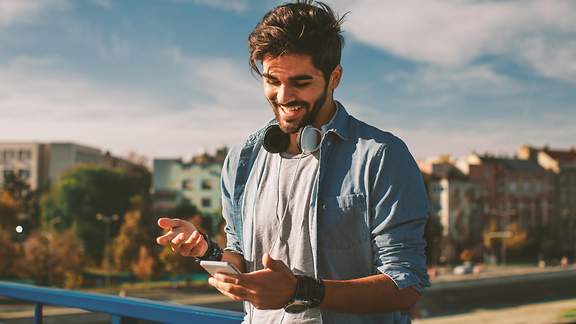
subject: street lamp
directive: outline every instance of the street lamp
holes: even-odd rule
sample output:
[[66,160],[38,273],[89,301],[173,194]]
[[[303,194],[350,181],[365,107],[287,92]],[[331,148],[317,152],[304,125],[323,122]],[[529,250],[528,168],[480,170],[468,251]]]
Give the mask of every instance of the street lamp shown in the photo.
[[[110,223],[114,221],[117,221],[119,218],[118,214],[109,215],[105,215],[101,213],[96,214],[96,219],[105,223],[106,224],[105,229],[106,245],[109,245],[110,241]],[[110,249],[108,252],[108,261],[106,267],[106,284],[105,282],[106,287],[110,287],[110,281],[111,271],[110,267],[112,262],[112,254]]]
[[61,218],[58,216],[49,220],[48,224],[48,228],[49,232],[48,231],[47,237],[49,240],[48,248],[49,250],[50,265],[48,269],[48,276],[49,284],[52,285],[53,283],[53,274],[52,269],[54,265],[53,241],[54,235],[55,225],[61,222]]

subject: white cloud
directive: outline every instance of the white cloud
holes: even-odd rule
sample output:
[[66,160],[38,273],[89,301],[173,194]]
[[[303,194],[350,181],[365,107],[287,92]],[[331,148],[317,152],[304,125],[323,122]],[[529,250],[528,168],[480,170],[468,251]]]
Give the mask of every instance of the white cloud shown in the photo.
[[18,21],[28,21],[43,10],[54,9],[60,9],[68,7],[68,0],[0,0],[0,27],[14,23]]
[[196,4],[203,5],[219,9],[228,10],[238,12],[243,12],[248,8],[250,4],[250,0],[171,0],[179,3],[192,3]]
[[390,83],[398,83],[413,93],[432,92],[452,92],[457,91],[462,92],[489,93],[499,92],[503,89],[510,91],[514,86],[513,81],[504,76],[494,71],[492,67],[487,65],[465,66],[448,67],[442,66],[428,65],[419,68],[414,71],[392,73],[385,75],[385,80]]
[[[573,63],[574,44],[573,40],[576,35],[576,2],[569,0],[546,1],[532,0],[486,1],[475,1],[453,0],[449,1],[433,0],[422,1],[418,0],[365,0],[353,1],[335,0],[331,2],[342,12],[351,11],[343,28],[356,40],[412,60],[446,66],[468,65],[476,59],[488,55],[503,55],[527,63],[537,71],[546,75],[576,82],[572,72],[567,74],[554,68],[554,73],[543,67],[546,57],[555,59],[554,66],[569,65]],[[547,46],[537,47],[541,43],[545,44],[554,43],[553,49]],[[528,41],[536,37],[543,39],[540,43]],[[526,56],[527,49],[531,54]]]
[[143,153],[164,156],[176,156],[218,146],[237,144],[251,132],[262,126],[272,115],[263,98],[258,82],[251,78],[247,68],[243,71],[235,62],[224,59],[203,59],[181,56],[182,77],[189,80],[196,87],[196,91],[209,93],[211,98],[199,102],[192,96],[188,97],[186,106],[175,108],[169,95],[163,96],[126,89],[120,89],[94,82],[82,75],[66,72],[65,64],[57,58],[47,58],[41,59],[26,57],[17,58],[0,67],[0,107],[3,118],[2,140],[44,140],[76,141],[123,153],[136,150]]

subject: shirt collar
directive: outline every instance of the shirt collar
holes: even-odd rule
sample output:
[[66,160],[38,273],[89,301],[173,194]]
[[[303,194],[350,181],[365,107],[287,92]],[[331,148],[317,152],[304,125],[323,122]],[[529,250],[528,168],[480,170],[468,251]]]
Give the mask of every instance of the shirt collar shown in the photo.
[[321,129],[323,133],[332,132],[339,136],[342,140],[348,140],[349,136],[348,124],[348,120],[350,117],[343,105],[337,101],[334,101],[336,106],[336,110],[334,115],[332,119],[327,123],[322,126]]

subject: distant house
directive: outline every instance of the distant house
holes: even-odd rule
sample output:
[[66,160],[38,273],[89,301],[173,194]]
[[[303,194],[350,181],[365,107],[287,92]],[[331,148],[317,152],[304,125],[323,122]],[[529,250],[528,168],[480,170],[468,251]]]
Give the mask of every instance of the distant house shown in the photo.
[[16,142],[0,142],[0,185],[7,175],[13,174],[26,180],[32,190],[45,189],[53,182],[58,180],[64,172],[77,165],[82,164],[91,164],[104,165],[105,157],[100,149],[92,147],[69,142],[65,143]]
[[520,158],[525,160],[532,161],[553,174],[553,192],[551,200],[553,216],[557,223],[558,227],[557,236],[558,242],[561,242],[561,254],[576,256],[576,149],[573,147],[567,150],[551,149],[547,147],[539,148],[523,145],[520,150]]
[[479,186],[470,180],[468,176],[456,167],[453,161],[446,157],[441,157],[421,164],[421,169],[426,175],[429,203],[432,214],[437,216],[442,226],[442,232],[441,255],[449,261],[457,261],[459,254],[465,249],[470,249],[474,248],[482,243],[482,230],[481,207],[479,199]]
[[194,205],[204,214],[219,215],[221,210],[221,202],[220,179],[223,163],[228,150],[224,148],[217,151],[215,155],[204,154],[197,156],[186,162],[181,159],[162,159],[156,158],[153,162],[153,185],[154,209],[157,213],[161,213],[184,203],[188,202]]

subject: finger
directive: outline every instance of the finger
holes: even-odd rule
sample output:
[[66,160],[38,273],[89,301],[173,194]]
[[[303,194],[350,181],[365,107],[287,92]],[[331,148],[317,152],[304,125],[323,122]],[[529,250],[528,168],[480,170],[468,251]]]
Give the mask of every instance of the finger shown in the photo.
[[286,269],[288,269],[287,268],[282,261],[273,259],[269,254],[270,253],[265,253],[262,258],[262,263],[265,268],[275,271],[282,271]]
[[214,287],[220,291],[231,295],[239,298],[243,300],[250,300],[257,293],[253,290],[240,285],[231,283],[223,282],[213,277],[209,277],[209,284]]
[[220,289],[214,286],[214,283],[212,282],[213,278],[209,278],[208,283],[219,291],[224,295],[236,301],[242,301],[246,300],[242,298],[242,297],[234,295],[230,293],[225,290]]
[[185,233],[180,233],[170,241],[170,244],[174,252],[180,252],[180,248],[182,243],[185,241],[184,234]]
[[159,218],[157,222],[158,226],[164,229],[170,229],[176,227],[182,226],[182,222],[184,222],[180,219],[174,218],[168,218],[162,217],[164,218]]
[[171,231],[169,232],[156,238],[157,243],[161,245],[168,245],[173,238],[178,234],[176,233]]
[[204,240],[202,236],[199,236],[197,239],[190,243],[184,243],[189,250],[189,255],[194,256],[203,256],[207,251],[207,244]]
[[262,257],[262,263],[265,268],[272,268],[272,261],[273,261],[269,253],[264,253]]
[[236,285],[240,285],[244,286],[239,275],[232,275],[224,273],[217,273],[212,277],[217,280],[222,282],[229,283]]

